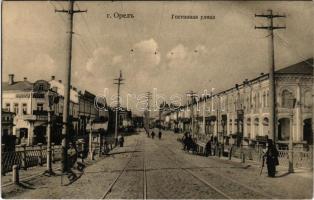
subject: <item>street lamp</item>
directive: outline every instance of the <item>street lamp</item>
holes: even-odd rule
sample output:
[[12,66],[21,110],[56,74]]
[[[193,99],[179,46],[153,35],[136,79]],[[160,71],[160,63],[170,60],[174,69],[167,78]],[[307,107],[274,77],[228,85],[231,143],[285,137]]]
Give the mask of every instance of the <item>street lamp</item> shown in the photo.
[[59,100],[59,98],[55,91],[49,90],[48,91],[48,117],[47,122],[48,120],[47,129],[47,168],[46,173],[50,174],[48,175],[52,175],[54,174],[52,170],[52,157],[51,140],[51,125],[52,121],[51,119],[51,115],[53,111],[52,112],[52,107],[54,104],[58,104]]
[[290,127],[289,144],[289,167],[288,172],[290,173],[294,173],[293,160],[293,111],[295,107],[296,101],[296,100],[297,99],[294,98],[290,99],[292,106],[290,114],[290,120],[291,124]]

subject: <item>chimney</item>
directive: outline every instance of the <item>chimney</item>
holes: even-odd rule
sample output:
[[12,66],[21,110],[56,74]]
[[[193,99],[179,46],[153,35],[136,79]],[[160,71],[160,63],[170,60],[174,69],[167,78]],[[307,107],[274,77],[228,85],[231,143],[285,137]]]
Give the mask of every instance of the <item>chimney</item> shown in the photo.
[[263,72],[259,75],[263,76],[265,74]]
[[27,81],[27,77],[24,77],[24,81]]
[[237,84],[235,84],[235,88],[238,89],[239,85]]
[[59,83],[62,83],[62,80],[58,80]]
[[55,75],[51,76],[51,80],[55,80],[55,76],[53,76]]
[[9,85],[12,85],[14,82],[14,74],[9,74]]

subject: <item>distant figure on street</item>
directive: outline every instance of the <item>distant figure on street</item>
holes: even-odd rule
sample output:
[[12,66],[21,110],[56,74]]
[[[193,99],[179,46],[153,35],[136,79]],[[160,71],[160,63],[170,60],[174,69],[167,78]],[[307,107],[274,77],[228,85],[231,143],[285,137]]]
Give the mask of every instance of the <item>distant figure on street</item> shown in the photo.
[[269,178],[270,177],[275,177],[276,170],[276,166],[279,165],[278,156],[279,153],[276,147],[271,139],[268,139],[268,145],[267,150],[264,156],[265,158],[266,156],[266,161],[268,173]]
[[151,134],[152,135],[152,139],[154,139],[155,134],[153,130]]
[[123,147],[124,143],[124,137],[121,135],[119,135],[118,140],[120,147]]
[[184,149],[186,152],[187,149],[187,145],[188,147],[187,142],[188,133],[186,132],[182,138],[183,147],[183,151]]
[[158,135],[159,139],[161,139],[162,135],[162,132],[160,130]]
[[206,157],[211,156],[211,140],[210,140],[206,143],[205,150],[205,155]]
[[192,147],[192,141],[193,143],[191,135],[189,133],[186,140],[187,146],[187,151],[189,152]]

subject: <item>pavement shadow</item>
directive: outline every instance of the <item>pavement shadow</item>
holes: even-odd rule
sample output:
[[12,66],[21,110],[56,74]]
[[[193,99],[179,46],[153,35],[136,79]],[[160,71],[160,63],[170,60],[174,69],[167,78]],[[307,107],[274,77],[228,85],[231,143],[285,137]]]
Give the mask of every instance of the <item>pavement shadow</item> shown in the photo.
[[[68,186],[72,184],[81,178],[84,173],[84,169],[81,170],[80,169],[78,173],[77,173],[72,170],[71,170],[65,174],[61,175],[61,182],[62,186]],[[67,182],[65,184],[63,179],[65,175],[66,179]]]
[[32,187],[31,184],[28,184],[20,182],[21,183],[19,183],[16,185],[24,189],[29,189],[33,190],[37,188]]
[[274,177],[275,178],[279,178],[284,177],[292,173],[286,172],[282,174]]

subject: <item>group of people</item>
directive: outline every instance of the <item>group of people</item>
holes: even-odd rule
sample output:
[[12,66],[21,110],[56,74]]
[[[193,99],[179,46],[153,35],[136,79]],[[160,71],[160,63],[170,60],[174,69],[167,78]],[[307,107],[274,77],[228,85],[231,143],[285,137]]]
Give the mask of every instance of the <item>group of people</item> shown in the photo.
[[188,153],[191,150],[194,154],[197,150],[197,145],[195,139],[192,138],[191,134],[187,133],[185,133],[182,139],[183,146],[183,150],[187,151]]
[[[266,161],[268,176],[271,177],[275,177],[276,170],[276,166],[280,164],[278,159],[279,153],[272,139],[267,139],[267,146],[266,151],[263,156],[263,167],[265,159]],[[189,133],[185,133],[182,138],[183,147],[184,148],[182,149],[188,152],[191,150],[194,154],[197,150],[197,147],[196,140],[192,138],[191,134]],[[206,143],[205,148],[205,156],[211,156],[213,153],[215,156],[216,152],[216,147],[219,147],[219,144],[217,138],[213,137]],[[214,151],[211,150],[214,149]]]
[[[155,136],[155,132],[153,130],[151,134],[150,135],[149,131],[147,131],[147,136],[150,137],[151,136],[153,140]],[[158,136],[159,139],[161,139],[162,135],[162,133],[163,132],[159,131]]]

